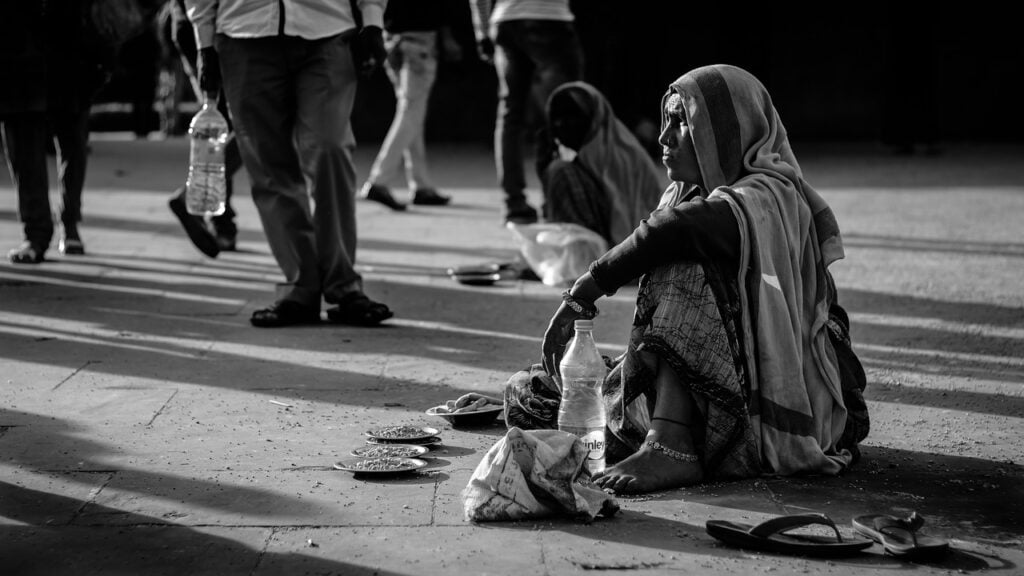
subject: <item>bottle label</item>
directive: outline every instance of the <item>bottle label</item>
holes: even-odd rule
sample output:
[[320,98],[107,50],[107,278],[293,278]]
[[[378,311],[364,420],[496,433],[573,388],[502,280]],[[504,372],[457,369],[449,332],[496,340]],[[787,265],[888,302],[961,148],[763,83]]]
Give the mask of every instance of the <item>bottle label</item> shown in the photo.
[[604,428],[598,430],[594,430],[580,437],[581,440],[588,450],[588,454],[586,466],[592,473],[604,470],[605,448],[606,445]]

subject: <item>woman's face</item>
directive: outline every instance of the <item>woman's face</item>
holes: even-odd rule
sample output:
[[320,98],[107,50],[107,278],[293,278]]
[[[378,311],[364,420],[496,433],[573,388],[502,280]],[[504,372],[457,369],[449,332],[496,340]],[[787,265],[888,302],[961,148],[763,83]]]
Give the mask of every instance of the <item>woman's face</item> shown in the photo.
[[552,135],[563,145],[577,151],[581,149],[590,127],[591,120],[567,92],[563,92],[561,96],[554,99],[551,106],[551,125]]
[[690,130],[687,121],[682,99],[677,93],[673,93],[666,102],[665,111],[667,122],[659,138],[659,142],[663,147],[663,153],[662,160],[667,169],[669,178],[674,181],[704,186]]

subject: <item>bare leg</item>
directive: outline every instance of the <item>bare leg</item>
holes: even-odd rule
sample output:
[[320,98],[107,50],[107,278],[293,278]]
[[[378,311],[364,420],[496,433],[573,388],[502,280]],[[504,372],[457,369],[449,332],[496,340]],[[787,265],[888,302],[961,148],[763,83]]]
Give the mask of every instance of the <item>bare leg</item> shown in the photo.
[[[695,484],[703,480],[703,470],[700,462],[688,462],[673,458],[663,451],[653,449],[645,443],[639,451],[606,470],[594,480],[598,486],[621,493],[641,493]],[[655,383],[657,399],[650,427],[646,437],[647,441],[655,441],[672,450],[688,454],[696,454],[696,441],[694,435],[702,426],[700,414],[689,388],[668,365],[658,359]]]

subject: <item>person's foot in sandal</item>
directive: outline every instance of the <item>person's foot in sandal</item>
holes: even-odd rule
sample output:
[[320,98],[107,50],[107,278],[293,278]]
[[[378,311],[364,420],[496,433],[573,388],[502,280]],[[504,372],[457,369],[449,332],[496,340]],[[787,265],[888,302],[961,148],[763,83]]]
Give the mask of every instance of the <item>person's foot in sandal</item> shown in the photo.
[[16,264],[37,264],[44,261],[45,248],[39,247],[30,242],[26,241],[16,248],[9,251],[8,256],[11,263]]
[[250,321],[253,326],[260,327],[281,327],[306,324],[315,324],[320,322],[320,312],[318,308],[311,308],[290,300],[281,300],[268,307],[255,311],[252,315]]
[[886,552],[897,557],[920,559],[939,557],[948,551],[949,545],[947,540],[917,533],[924,523],[924,518],[914,511],[908,516],[901,518],[884,514],[875,514],[858,516],[852,520],[853,527],[860,534],[882,545]]
[[383,321],[393,317],[393,313],[386,305],[372,300],[361,292],[353,292],[343,297],[335,307],[327,310],[327,317],[330,322],[356,326],[370,327],[379,325]]

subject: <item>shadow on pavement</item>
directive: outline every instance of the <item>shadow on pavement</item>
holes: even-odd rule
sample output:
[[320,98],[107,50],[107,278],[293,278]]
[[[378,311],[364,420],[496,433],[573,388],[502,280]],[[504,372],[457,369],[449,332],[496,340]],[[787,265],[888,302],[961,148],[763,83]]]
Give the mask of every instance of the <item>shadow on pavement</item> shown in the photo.
[[[104,574],[189,575],[258,574],[261,565],[270,565],[286,574],[329,574],[399,576],[399,573],[297,553],[276,553],[267,551],[266,547],[277,531],[269,528],[231,528],[232,538],[218,536],[218,528],[197,528],[167,524],[162,519],[96,506],[96,513],[126,515],[126,526],[64,525],[0,525],[0,556],[5,574],[46,574],[50,576],[87,573]],[[22,487],[0,481],[0,502],[29,502],[44,510],[81,507],[82,502],[59,495]],[[10,520],[25,521],[1,504],[2,514]]]

